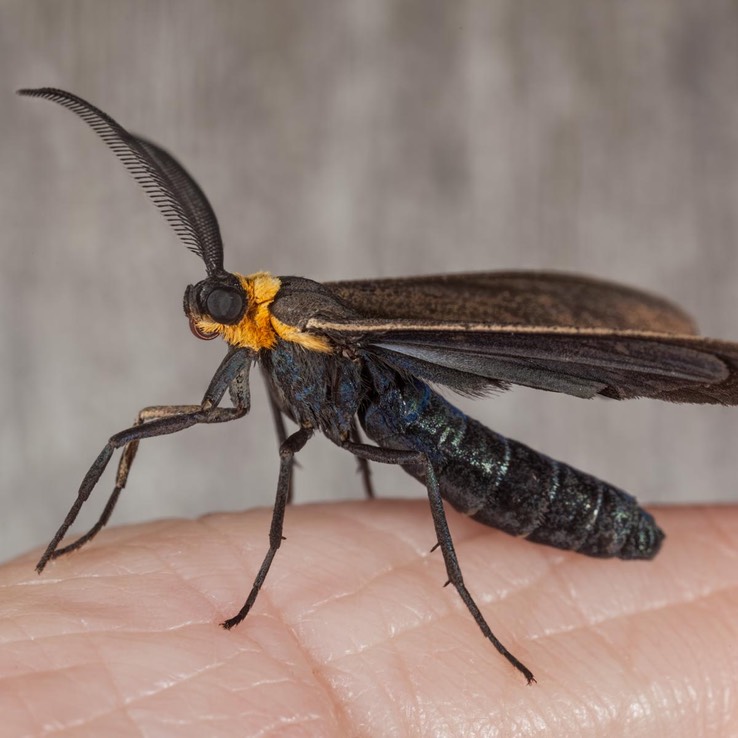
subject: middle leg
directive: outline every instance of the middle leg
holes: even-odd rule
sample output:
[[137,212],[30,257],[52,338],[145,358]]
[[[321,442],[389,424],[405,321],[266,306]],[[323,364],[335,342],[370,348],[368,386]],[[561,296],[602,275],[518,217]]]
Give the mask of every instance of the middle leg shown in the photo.
[[269,537],[269,548],[255,579],[250,592],[246,601],[237,614],[222,623],[223,628],[230,629],[239,624],[247,615],[253,606],[266,577],[276,553],[281,545],[285,510],[288,503],[290,484],[294,463],[294,455],[301,450],[313,434],[313,429],[303,427],[288,437],[280,446],[280,468],[275,503],[273,511]]

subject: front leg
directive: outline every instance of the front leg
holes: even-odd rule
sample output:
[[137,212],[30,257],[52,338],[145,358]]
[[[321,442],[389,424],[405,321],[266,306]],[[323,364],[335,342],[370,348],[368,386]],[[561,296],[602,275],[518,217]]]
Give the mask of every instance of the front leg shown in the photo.
[[[79,548],[92,539],[107,523],[125,485],[141,439],[175,433],[199,423],[227,422],[243,416],[249,411],[249,401],[247,375],[252,358],[251,353],[244,350],[230,351],[216,372],[200,405],[151,406],[140,411],[133,426],[112,436],[90,468],[83,480],[74,503],[36,566],[39,574],[50,560]],[[65,547],[58,548],[59,544],[75,521],[84,502],[88,499],[110,460],[114,451],[120,447],[124,448],[119,464],[114,488],[98,520],[89,531]],[[237,406],[230,408],[216,407],[232,382],[238,386],[239,392],[234,398]]]

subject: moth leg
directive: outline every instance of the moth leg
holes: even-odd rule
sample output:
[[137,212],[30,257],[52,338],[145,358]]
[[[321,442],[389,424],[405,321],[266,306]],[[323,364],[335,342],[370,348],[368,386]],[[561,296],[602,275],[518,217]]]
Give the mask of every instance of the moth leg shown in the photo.
[[288,436],[287,435],[283,414],[272,394],[269,390],[268,396],[270,407],[272,413],[275,429],[280,447],[286,440]]
[[288,501],[291,475],[293,470],[295,454],[301,450],[313,434],[313,429],[302,427],[284,440],[280,447],[280,466],[276,496],[272,517],[269,536],[269,549],[257,574],[247,599],[242,607],[236,615],[224,621],[222,625],[225,629],[230,629],[237,625],[244,619],[251,609],[264,582],[275,555],[281,544],[285,511]]
[[[124,448],[118,465],[115,486],[97,522],[83,535],[71,543],[61,548],[57,548],[52,554],[51,559],[57,558],[80,548],[92,539],[108,522],[116,505],[120,495],[126,484],[130,469],[137,452],[140,440],[138,439],[128,443]],[[153,420],[195,412],[201,409],[201,405],[175,405],[171,406],[153,406],[142,409],[138,414],[132,427],[136,427]]]
[[[200,405],[166,406],[146,408],[140,412],[133,426],[112,436],[91,466],[81,484],[76,498],[65,518],[37,564],[36,569],[39,574],[51,559],[78,548],[95,536],[108,520],[124,486],[140,440],[178,432],[199,423],[227,422],[241,417],[249,411],[248,372],[253,356],[246,350],[233,350],[225,357],[215,374]],[[119,464],[115,487],[106,504],[100,519],[87,533],[71,544],[58,550],[58,546],[76,519],[82,506],[95,487],[116,449],[125,447]],[[236,406],[231,408],[216,407],[231,384],[237,386],[237,392],[232,393]]]
[[362,444],[343,442],[342,447],[361,458],[382,463],[397,464],[419,464],[425,467],[425,482],[429,499],[437,540],[443,556],[449,582],[453,585],[485,637],[491,642],[498,652],[508,660],[510,664],[523,674],[529,684],[536,681],[532,672],[513,655],[506,648],[494,635],[477,605],[465,585],[449,528],[435,470],[427,456],[420,452],[389,449]]
[[[285,442],[287,437],[286,427],[284,421],[284,416],[276,400],[273,395],[271,388],[267,381],[267,393],[280,449]],[[293,500],[294,485],[293,484],[293,476],[290,475],[287,504],[291,504]]]
[[[271,389],[267,383],[267,393],[275,427],[276,432],[280,446],[285,442],[287,435],[284,419],[284,415],[272,393]],[[372,500],[375,496],[371,478],[370,468],[367,460],[362,458],[357,457],[359,472],[361,476],[366,497]],[[352,418],[349,437],[352,442],[357,443],[361,443],[361,437],[358,425],[354,417]],[[294,485],[294,476],[290,476],[290,486],[288,496],[287,504],[293,503]],[[295,461],[295,466],[300,467],[299,463]]]
[[[371,478],[371,472],[368,460],[365,458],[357,456],[358,470],[362,478],[365,495],[368,499],[374,499],[375,495]],[[362,440],[359,428],[355,418],[352,417],[349,438],[352,443],[362,445]]]
[[[66,552],[77,549],[92,538],[102,526],[97,524],[78,540],[57,551],[58,545],[74,522],[82,506],[87,499],[103,473],[116,449],[135,443],[142,439],[175,433],[200,423],[226,422],[243,416],[247,410],[240,408],[212,408],[204,410],[201,406],[197,406],[197,411],[155,419],[141,425],[135,425],[112,436],[90,468],[83,480],[73,505],[36,566],[37,573],[41,573],[48,561]],[[114,491],[106,505],[103,516],[111,512],[122,488]],[[128,471],[124,466],[124,477]]]

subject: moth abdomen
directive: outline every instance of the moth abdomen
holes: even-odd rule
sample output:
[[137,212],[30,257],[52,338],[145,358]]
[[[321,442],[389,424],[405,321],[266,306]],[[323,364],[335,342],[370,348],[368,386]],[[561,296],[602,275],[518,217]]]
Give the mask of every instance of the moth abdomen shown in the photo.
[[577,469],[539,454],[531,449],[526,450],[551,463],[555,476],[548,491],[548,499],[539,523],[535,529],[525,535],[528,540],[601,558],[651,559],[658,553],[664,536],[651,514],[641,508],[634,496]]
[[651,515],[640,507],[633,496],[590,475],[538,452],[523,444],[495,433],[471,418],[466,418],[463,435],[455,446],[447,449],[446,464],[440,477],[443,494],[453,506],[480,522],[535,542],[596,557],[617,557],[623,559],[650,559],[659,551],[663,535]]
[[[382,447],[419,450],[428,456],[436,471],[442,495],[454,508],[480,522],[532,541],[597,557],[618,557],[624,559],[649,559],[658,552],[663,536],[651,515],[642,509],[631,495],[590,475],[548,457],[523,444],[494,432],[462,412],[419,380],[390,382],[385,385],[375,370],[373,379],[381,386],[377,399],[363,414],[362,421],[367,434]],[[405,470],[423,482],[424,472],[421,466],[405,466]]]

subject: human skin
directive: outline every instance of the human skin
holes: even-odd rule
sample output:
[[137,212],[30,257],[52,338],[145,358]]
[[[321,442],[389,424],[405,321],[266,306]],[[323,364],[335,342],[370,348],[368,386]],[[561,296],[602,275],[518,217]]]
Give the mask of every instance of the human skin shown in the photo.
[[217,624],[240,608],[266,550],[270,510],[211,515],[196,521],[170,520],[106,530],[82,550],[52,562],[40,577],[32,570],[39,550],[0,566],[0,736],[20,736],[354,736],[598,736],[735,736],[738,729],[738,507],[661,508],[654,511],[668,538],[653,563],[598,560],[517,540],[448,511],[449,520],[466,582],[496,635],[534,672],[538,683],[530,685],[486,642],[451,586],[446,588],[441,552],[429,552],[435,540],[427,502],[379,500],[290,507],[287,515],[284,542],[252,612],[239,627],[227,632]]

